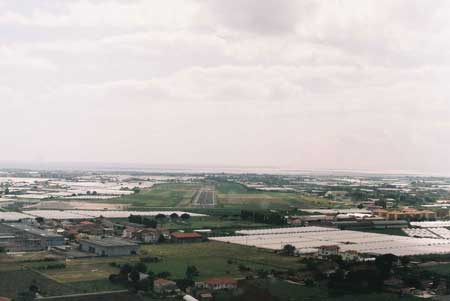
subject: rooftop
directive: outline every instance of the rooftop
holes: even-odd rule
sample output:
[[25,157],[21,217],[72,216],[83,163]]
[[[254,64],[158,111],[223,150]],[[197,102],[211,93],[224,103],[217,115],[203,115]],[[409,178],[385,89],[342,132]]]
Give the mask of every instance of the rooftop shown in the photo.
[[224,278],[210,278],[206,280],[202,281],[206,284],[213,285],[236,285],[238,281],[232,278],[222,277]]
[[198,238],[202,238],[202,236],[198,233],[193,232],[193,233],[175,232],[170,235],[173,237],[179,239],[189,239]]
[[105,247],[115,247],[132,246],[136,246],[138,245],[134,243],[129,241],[117,238],[111,237],[103,237],[105,238],[99,237],[92,237],[88,239],[81,239],[80,242],[81,243],[83,242],[92,244]]
[[9,223],[5,224],[2,224],[12,228],[27,232],[28,233],[44,237],[61,238],[62,236],[48,231],[37,228],[27,224],[19,223]]
[[159,278],[154,280],[154,285],[175,285],[177,284],[173,281],[167,279]]

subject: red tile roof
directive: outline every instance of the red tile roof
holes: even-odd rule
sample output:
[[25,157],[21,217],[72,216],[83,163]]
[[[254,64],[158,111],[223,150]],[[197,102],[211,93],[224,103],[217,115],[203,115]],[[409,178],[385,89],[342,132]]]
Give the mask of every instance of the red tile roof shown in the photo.
[[321,249],[332,250],[338,250],[340,247],[336,245],[326,245],[318,247]]
[[159,278],[154,280],[154,285],[162,286],[166,285],[170,285],[177,284],[173,281],[161,278]]
[[237,280],[236,280],[232,278],[210,278],[202,282],[206,283],[204,284],[215,285],[237,285]]
[[171,233],[171,236],[177,239],[189,239],[202,238],[202,236],[200,234],[196,233],[191,233],[177,232],[173,232],[175,233]]

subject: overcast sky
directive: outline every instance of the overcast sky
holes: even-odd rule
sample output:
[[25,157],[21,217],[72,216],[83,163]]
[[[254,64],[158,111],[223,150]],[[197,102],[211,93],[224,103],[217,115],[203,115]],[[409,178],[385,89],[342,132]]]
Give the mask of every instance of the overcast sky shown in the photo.
[[255,166],[300,169],[346,169],[384,171],[413,171],[450,173],[450,1],[382,0],[309,1],[257,0],[152,1],[148,0],[0,0],[0,162],[103,162],[211,166]]

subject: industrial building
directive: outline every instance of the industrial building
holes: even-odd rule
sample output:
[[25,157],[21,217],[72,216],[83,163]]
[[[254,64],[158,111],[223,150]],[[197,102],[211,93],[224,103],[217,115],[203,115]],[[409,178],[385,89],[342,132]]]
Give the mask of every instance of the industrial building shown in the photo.
[[80,250],[86,252],[92,253],[98,256],[118,256],[133,255],[137,253],[138,249],[138,245],[135,243],[127,241],[122,239],[111,237],[93,237],[86,239],[80,239]]
[[64,237],[55,233],[40,229],[30,225],[22,223],[2,223],[0,226],[0,246],[9,251],[33,251],[44,250],[50,247],[63,245],[65,244]]
[[428,210],[419,210],[412,208],[405,208],[401,210],[383,210],[385,209],[374,210],[373,213],[386,219],[387,220],[413,219],[418,220],[433,220],[437,218],[436,212]]

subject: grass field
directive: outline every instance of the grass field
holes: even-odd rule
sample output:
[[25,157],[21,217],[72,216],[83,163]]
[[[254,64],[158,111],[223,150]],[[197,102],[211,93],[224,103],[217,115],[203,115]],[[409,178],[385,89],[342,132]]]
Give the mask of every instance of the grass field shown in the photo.
[[[287,208],[291,206],[306,208],[310,208],[344,206],[349,205],[341,202],[336,202],[328,199],[306,194],[301,194],[294,192],[280,192],[260,191],[247,188],[241,184],[228,182],[215,182],[217,207],[228,209],[266,209]],[[111,200],[105,200],[105,202],[112,203],[121,203],[130,204],[133,208],[147,209],[145,208],[161,209],[169,207],[175,207],[188,209],[193,207],[192,201],[201,184],[161,184],[149,189],[145,189],[136,194],[125,196]],[[205,184],[211,186],[211,183]]]
[[43,295],[48,296],[58,295],[62,292],[67,293],[76,293],[77,290],[65,285],[52,280],[34,271],[20,269],[16,270],[4,271],[0,272],[0,291],[2,296],[10,297],[11,298],[16,297],[17,292],[23,291],[27,291],[30,285],[34,282],[39,288]]
[[174,220],[168,219],[163,225],[164,227],[175,230],[179,230],[181,229],[189,231],[190,230],[206,228],[210,229],[233,230],[245,228],[255,228],[268,227],[268,225],[266,224],[255,223],[250,221],[245,221],[238,217],[226,217],[209,216],[205,217],[193,217],[187,220],[178,219]]
[[136,207],[167,207],[188,206],[196,192],[200,187],[199,185],[179,184],[160,184],[162,185],[157,185],[150,189],[144,189],[138,193],[110,200],[106,202],[122,203],[129,204]]
[[[154,273],[169,271],[172,278],[184,278],[187,265],[195,265],[200,271],[199,280],[211,277],[221,277],[226,275],[238,278],[244,278],[247,273],[239,271],[239,265],[242,264],[253,269],[276,269],[280,270],[295,269],[301,269],[305,266],[299,262],[298,258],[281,256],[271,251],[218,242],[206,242],[202,243],[145,245],[141,246],[141,252],[159,257],[163,260],[156,263],[147,264]],[[118,268],[111,265],[112,261],[117,264],[129,263],[134,264],[139,260],[139,256],[129,256],[125,257],[103,257],[67,260],[65,268],[42,270],[33,270],[49,263],[40,261],[34,262],[24,262],[16,265],[12,272],[27,274],[27,279],[38,278],[40,282],[44,283],[47,291],[52,294],[54,287],[68,289],[72,292],[92,292],[106,290],[119,290],[124,288],[113,284],[108,281],[109,274],[118,273]],[[14,282],[8,283],[10,293],[14,290]],[[12,271],[3,270],[0,274],[4,277]]]
[[[175,277],[184,277],[185,270],[188,265],[194,265],[199,269],[200,273],[199,279],[228,275],[234,277],[245,277],[245,274],[241,273],[238,268],[239,264],[258,269],[280,269],[284,270],[291,269],[300,269],[304,266],[298,262],[298,258],[281,256],[271,251],[218,242],[206,242],[204,243],[172,244],[152,245],[143,246],[142,249],[148,251],[149,253],[164,258],[160,262],[151,264],[150,268],[155,272],[169,271]],[[227,260],[232,260],[234,264],[229,264]]]

